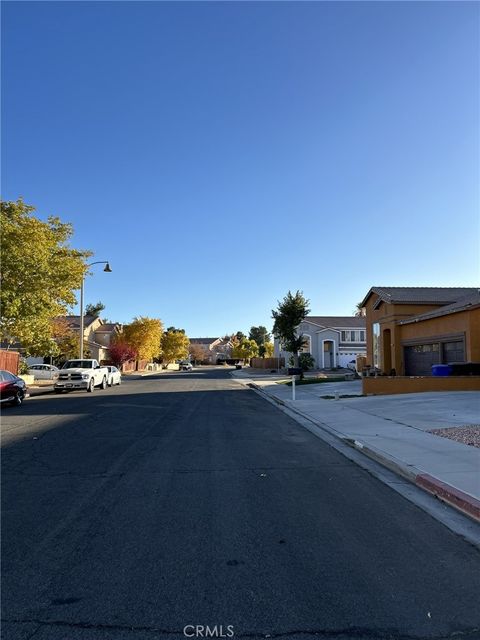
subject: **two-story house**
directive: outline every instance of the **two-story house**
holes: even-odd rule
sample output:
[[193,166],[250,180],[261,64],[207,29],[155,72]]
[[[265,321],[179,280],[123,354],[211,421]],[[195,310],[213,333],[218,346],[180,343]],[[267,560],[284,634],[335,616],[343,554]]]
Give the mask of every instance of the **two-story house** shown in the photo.
[[454,287],[374,287],[369,290],[361,304],[366,309],[367,351],[367,363],[378,368],[387,375],[394,372],[401,376],[431,376],[432,365],[445,363],[480,362],[480,290],[476,288]]
[[[366,326],[365,317],[359,316],[307,316],[297,329],[297,334],[304,336],[306,343],[302,351],[310,353],[315,360],[315,366],[319,369],[330,369],[338,367],[346,367],[349,362],[356,359],[357,355],[366,356]],[[274,338],[274,351],[275,357],[284,357],[286,363],[291,355],[279,347],[279,340]]]
[[[84,348],[89,351],[90,357],[97,359],[100,363],[104,361],[109,361],[109,354],[108,350],[113,337],[122,332],[122,325],[118,323],[106,323],[100,318],[92,316],[84,316]],[[75,332],[80,333],[80,316],[65,316],[64,318]]]
[[232,347],[230,340],[221,338],[190,338],[190,344],[195,345],[202,349],[205,356],[203,360],[206,363],[216,364],[219,362],[223,362],[231,357]]

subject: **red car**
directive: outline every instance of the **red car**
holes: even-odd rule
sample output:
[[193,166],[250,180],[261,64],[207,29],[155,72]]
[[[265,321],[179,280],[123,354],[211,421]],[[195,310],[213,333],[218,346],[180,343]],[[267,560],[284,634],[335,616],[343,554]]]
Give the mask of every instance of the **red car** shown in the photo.
[[29,396],[28,391],[25,381],[17,376],[5,370],[0,370],[0,404],[12,404],[16,406],[20,406],[25,398]]

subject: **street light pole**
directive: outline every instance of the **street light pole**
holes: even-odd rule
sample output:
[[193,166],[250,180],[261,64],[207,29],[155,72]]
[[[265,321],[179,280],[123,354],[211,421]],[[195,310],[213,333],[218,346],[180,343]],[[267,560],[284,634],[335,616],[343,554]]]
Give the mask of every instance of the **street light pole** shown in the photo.
[[[80,295],[80,359],[83,359],[84,351],[84,313],[83,309],[84,303],[84,289],[85,271],[82,277]],[[106,265],[104,269],[105,272],[112,272],[108,261],[97,261],[86,265],[87,269],[93,265],[98,264],[104,264]]]

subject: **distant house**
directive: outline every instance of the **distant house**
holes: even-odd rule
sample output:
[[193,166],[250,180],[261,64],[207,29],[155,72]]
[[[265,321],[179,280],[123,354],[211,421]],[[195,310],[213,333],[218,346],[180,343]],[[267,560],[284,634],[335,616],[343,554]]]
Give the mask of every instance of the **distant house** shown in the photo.
[[220,363],[231,357],[232,349],[232,343],[228,340],[221,338],[190,338],[189,340],[191,345],[195,345],[201,348],[205,355],[204,362],[215,364],[220,361]]
[[[359,316],[307,316],[299,326],[296,332],[305,336],[306,344],[301,351],[310,353],[315,360],[316,369],[330,369],[338,367],[344,367],[358,355],[366,355],[366,318]],[[279,354],[279,340],[274,338],[274,353],[276,357],[285,357],[287,362],[291,354],[281,349]]]
[[366,310],[367,346],[367,363],[388,374],[395,370],[396,375],[417,376],[429,376],[432,372],[432,365],[441,363],[480,362],[480,290],[476,288],[452,287],[374,287],[369,290],[361,304]]
[[[122,325],[118,323],[105,323],[101,318],[90,316],[84,316],[84,348],[89,352],[91,357],[96,359],[100,362],[109,360],[109,347],[113,338],[121,333],[122,329]],[[79,334],[80,332],[80,316],[61,316],[67,322],[71,328]]]
[[94,339],[98,345],[99,344],[108,349],[111,343],[112,339],[120,334],[122,330],[122,325],[117,323],[106,323],[104,322],[94,330]]

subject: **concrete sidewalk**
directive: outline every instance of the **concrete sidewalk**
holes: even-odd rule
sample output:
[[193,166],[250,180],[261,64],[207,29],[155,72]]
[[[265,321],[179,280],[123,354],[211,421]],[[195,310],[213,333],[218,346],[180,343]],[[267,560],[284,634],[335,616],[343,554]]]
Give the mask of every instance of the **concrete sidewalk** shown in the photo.
[[472,517],[480,521],[480,449],[426,432],[431,429],[478,424],[480,416],[480,392],[445,392],[383,396],[356,397],[335,400],[321,399],[325,395],[361,395],[361,381],[296,386],[296,400],[292,402],[292,388],[283,384],[278,384],[267,375],[250,377],[247,370],[232,372],[232,376],[239,382],[254,388],[369,456]]

